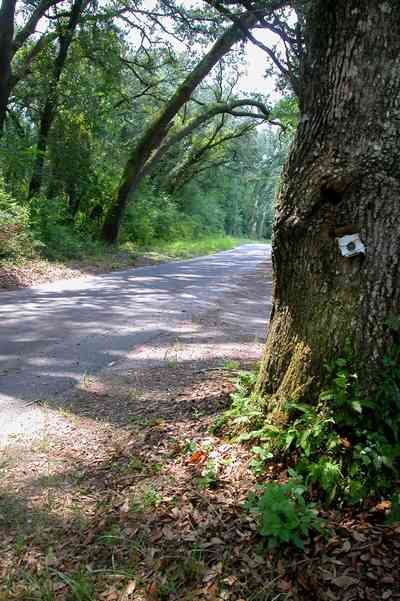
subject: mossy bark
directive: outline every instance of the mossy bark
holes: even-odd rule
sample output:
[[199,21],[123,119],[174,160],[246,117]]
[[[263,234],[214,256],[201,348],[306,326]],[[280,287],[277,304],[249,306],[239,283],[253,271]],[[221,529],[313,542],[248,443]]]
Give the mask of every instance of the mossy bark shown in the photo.
[[[400,125],[400,7],[398,2],[370,0],[315,0],[307,6],[305,41],[306,48],[301,67],[302,81],[300,93],[301,122],[286,166],[278,199],[273,241],[274,284],[273,307],[262,365],[257,388],[272,395],[273,402],[292,398],[313,401],[321,384],[324,364],[343,353],[347,338],[351,339],[355,350],[361,382],[366,394],[373,394],[376,375],[391,339],[385,320],[386,316],[400,314]],[[359,233],[367,253],[347,258],[339,252],[338,237],[350,233]]]
[[14,27],[16,0],[3,0],[0,7],[0,136],[2,135],[10,93],[12,72],[11,65],[13,47]]

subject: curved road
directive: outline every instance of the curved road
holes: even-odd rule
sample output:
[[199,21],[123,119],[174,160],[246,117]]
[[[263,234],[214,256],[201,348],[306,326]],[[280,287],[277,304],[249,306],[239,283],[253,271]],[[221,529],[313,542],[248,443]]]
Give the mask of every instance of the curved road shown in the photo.
[[270,256],[270,245],[252,244],[210,256],[146,267],[81,279],[65,280],[0,294],[0,439],[9,433],[23,431],[21,425],[28,416],[32,402],[49,398],[74,386],[88,372],[92,373],[123,358],[129,350],[173,330],[177,322],[208,311],[232,294],[238,278],[255,271],[258,265]]

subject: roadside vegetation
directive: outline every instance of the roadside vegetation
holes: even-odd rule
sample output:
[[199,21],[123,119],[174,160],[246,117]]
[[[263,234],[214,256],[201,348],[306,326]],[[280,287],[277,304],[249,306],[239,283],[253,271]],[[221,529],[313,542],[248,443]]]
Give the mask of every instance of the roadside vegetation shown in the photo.
[[[10,268],[34,261],[77,262],[121,266],[133,264],[136,256],[152,251],[168,256],[181,257],[228,248],[235,238],[271,239],[274,200],[281,170],[296,119],[296,102],[289,95],[274,103],[259,93],[242,92],[240,80],[245,68],[243,54],[239,46],[244,34],[240,26],[231,26],[216,9],[182,9],[162,2],[155,14],[152,9],[122,2],[99,9],[84,2],[64,0],[61,13],[58,2],[41,3],[34,11],[30,4],[3,1],[2,24],[15,36],[0,38],[10,72],[9,85],[0,74],[0,97],[2,88],[6,105],[0,113],[0,267],[4,288]],[[34,32],[38,21],[43,31],[42,38]],[[142,37],[132,37],[132,31],[142,31]],[[46,271],[44,262],[35,271]]]

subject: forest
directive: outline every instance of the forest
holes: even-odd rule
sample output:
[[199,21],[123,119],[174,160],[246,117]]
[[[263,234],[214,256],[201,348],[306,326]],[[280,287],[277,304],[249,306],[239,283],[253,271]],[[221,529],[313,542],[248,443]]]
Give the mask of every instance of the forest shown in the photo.
[[398,0],[157,0],[0,0],[0,288],[0,427],[0,601],[383,601],[400,599],[400,16]]
[[245,66],[245,35],[235,24],[228,27],[227,18],[211,5],[192,8],[171,3],[131,2],[90,3],[46,2],[3,2],[1,10],[1,139],[0,146],[1,198],[0,214],[1,256],[2,263],[40,256],[53,260],[74,259],[105,251],[105,245],[119,242],[124,248],[151,247],[167,241],[200,239],[209,236],[230,236],[265,240],[271,237],[274,198],[287,148],[297,118],[296,101],[286,89],[273,104],[267,95],[240,89]]

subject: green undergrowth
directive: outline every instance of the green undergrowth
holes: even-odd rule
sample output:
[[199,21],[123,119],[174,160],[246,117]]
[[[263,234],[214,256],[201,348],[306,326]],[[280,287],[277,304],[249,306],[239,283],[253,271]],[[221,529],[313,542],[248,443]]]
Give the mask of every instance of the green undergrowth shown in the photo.
[[250,243],[256,241],[245,238],[239,238],[221,235],[213,235],[197,239],[178,239],[173,241],[155,242],[148,246],[142,247],[143,252],[151,252],[162,257],[173,258],[187,258],[210,254],[218,251],[229,250],[241,244]]
[[[213,424],[214,432],[219,432],[250,445],[253,455],[251,466],[257,477],[264,481],[248,502],[247,507],[259,513],[260,533],[268,538],[269,544],[273,546],[289,541],[299,546],[312,530],[318,530],[319,522],[311,517],[316,507],[309,504],[318,501],[325,509],[366,503],[371,499],[391,498],[391,511],[387,519],[395,521],[400,519],[400,494],[396,488],[400,477],[400,343],[394,344],[385,357],[375,397],[371,400],[363,397],[358,377],[353,367],[355,358],[349,341],[344,356],[336,358],[326,369],[326,385],[316,402],[304,403],[288,402],[278,411],[267,413],[266,399],[252,391],[257,375],[251,372],[242,372],[238,378],[230,409]],[[270,462],[282,462],[288,467],[289,479],[287,483],[264,482]],[[389,327],[400,331],[400,324],[392,320]]]
[[128,214],[121,232],[120,244],[110,246],[101,241],[101,220],[89,218],[79,211],[73,218],[65,197],[61,195],[48,200],[45,196],[40,195],[21,204],[7,191],[0,174],[0,263],[7,265],[22,265],[28,261],[43,259],[52,262],[82,262],[83,266],[91,264],[107,270],[125,267],[144,257],[158,261],[204,255],[223,250],[228,250],[252,240],[226,235],[220,225],[210,223],[196,226],[186,217],[178,212],[172,201],[162,210],[158,207],[156,213],[148,215],[149,207],[142,206],[143,220],[139,219],[140,205],[133,214]]

